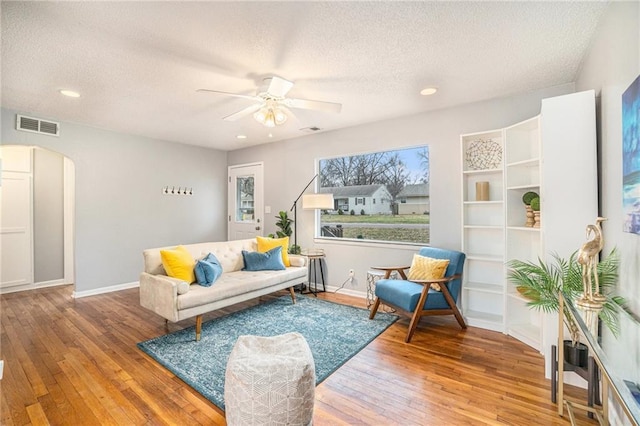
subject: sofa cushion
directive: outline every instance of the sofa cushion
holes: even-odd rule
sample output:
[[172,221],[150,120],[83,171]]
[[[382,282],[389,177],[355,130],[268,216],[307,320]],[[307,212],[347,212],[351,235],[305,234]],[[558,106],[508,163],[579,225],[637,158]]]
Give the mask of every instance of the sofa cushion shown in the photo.
[[[414,283],[408,280],[394,279],[381,279],[376,282],[375,295],[381,299],[382,303],[385,301],[394,301],[394,306],[398,307],[408,312],[413,312],[419,301],[423,287],[423,285]],[[450,309],[450,308],[442,292],[429,289],[427,299],[422,309]]]
[[222,273],[222,267],[216,256],[210,253],[203,259],[197,261],[194,271],[198,284],[207,287],[212,285],[219,277]]
[[161,250],[160,255],[162,260],[162,264],[168,276],[182,280],[188,283],[196,282],[194,272],[195,261],[193,257],[190,253],[184,246],[181,245],[172,249]]
[[224,272],[212,287],[204,287],[197,284],[191,284],[189,293],[177,296],[177,310],[183,310],[204,305],[236,296],[271,286],[275,286],[286,281],[298,279],[305,279],[307,275],[307,268],[299,268],[291,267],[284,270],[276,271],[244,271]]
[[[194,259],[205,257],[209,253],[213,253],[219,261],[222,267],[224,272],[240,271],[244,265],[241,250],[253,251],[257,251],[257,245],[255,237],[250,239],[212,242],[189,244],[184,246],[191,254]],[[155,248],[143,250],[144,264],[144,272],[156,275],[160,274],[164,275],[168,275],[163,266],[160,253],[161,250],[174,249],[174,246]]]
[[243,250],[242,254],[245,266],[242,270],[247,271],[281,270],[285,269],[282,259],[281,250],[282,252],[282,246],[278,246],[264,253],[256,252],[250,252]]
[[276,247],[282,247],[282,258],[284,266],[287,267],[291,266],[290,260],[288,254],[289,241],[289,237],[277,238],[268,238],[257,236],[256,238],[257,242],[258,252],[265,253],[270,250]]

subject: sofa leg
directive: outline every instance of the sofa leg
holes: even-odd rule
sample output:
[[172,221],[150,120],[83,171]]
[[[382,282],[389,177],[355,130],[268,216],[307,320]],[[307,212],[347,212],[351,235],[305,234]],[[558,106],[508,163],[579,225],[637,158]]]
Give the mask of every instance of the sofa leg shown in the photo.
[[196,341],[200,341],[201,337],[202,321],[202,315],[198,315],[196,318]]
[[295,291],[293,287],[289,287],[289,292],[290,292],[293,304],[297,303],[296,302]]

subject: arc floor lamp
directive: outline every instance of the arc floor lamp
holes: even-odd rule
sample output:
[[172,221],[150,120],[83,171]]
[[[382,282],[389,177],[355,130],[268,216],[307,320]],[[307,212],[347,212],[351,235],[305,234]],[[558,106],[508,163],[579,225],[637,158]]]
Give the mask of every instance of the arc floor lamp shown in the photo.
[[296,251],[300,249],[297,243],[297,204],[302,196],[302,209],[312,209],[316,210],[321,209],[334,210],[334,203],[333,194],[327,193],[303,194],[311,185],[318,176],[317,173],[309,182],[294,201],[290,211],[294,211],[294,247]]

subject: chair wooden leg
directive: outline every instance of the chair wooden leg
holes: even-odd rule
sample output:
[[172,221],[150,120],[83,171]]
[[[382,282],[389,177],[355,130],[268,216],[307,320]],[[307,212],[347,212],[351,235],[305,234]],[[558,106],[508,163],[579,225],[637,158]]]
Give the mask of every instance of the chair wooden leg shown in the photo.
[[371,309],[369,319],[373,319],[375,317],[375,313],[376,314],[380,304],[380,298],[378,297],[376,297],[375,301]]
[[200,341],[201,337],[202,321],[202,315],[198,315],[197,317],[196,315],[196,341]]
[[297,303],[296,302],[295,292],[293,287],[289,287],[289,292],[290,292],[293,304]]
[[461,314],[447,287],[445,286],[441,286],[442,293],[451,309],[455,317],[462,329],[466,329],[467,327]]
[[416,329],[420,319],[422,315],[424,305],[427,299],[428,294],[429,286],[423,286],[420,298],[413,313],[405,341],[405,343],[409,343]]
[[466,329],[467,327],[465,322],[459,310],[455,304],[452,307],[452,309],[454,313],[454,315],[462,329]]

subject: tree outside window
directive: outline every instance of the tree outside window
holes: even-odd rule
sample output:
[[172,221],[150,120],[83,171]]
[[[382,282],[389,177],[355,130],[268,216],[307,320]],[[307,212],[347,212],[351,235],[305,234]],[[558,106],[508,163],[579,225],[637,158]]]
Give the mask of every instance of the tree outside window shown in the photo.
[[429,198],[429,154],[428,145],[410,148],[323,159],[319,161],[319,176],[320,192],[333,194],[335,202],[334,209],[321,211],[319,226],[319,237],[384,242],[400,242],[424,244],[429,242],[430,205]]

